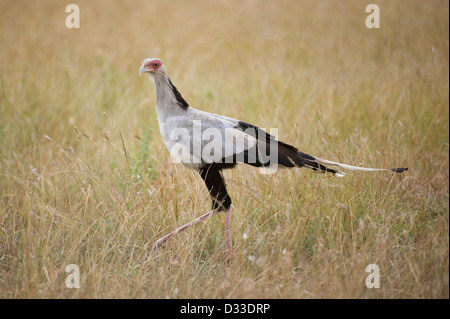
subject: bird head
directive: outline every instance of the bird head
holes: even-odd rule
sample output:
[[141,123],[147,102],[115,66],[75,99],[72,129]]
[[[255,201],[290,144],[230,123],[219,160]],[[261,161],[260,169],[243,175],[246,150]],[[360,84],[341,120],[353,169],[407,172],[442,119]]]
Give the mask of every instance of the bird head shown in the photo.
[[147,73],[153,76],[157,76],[159,75],[166,74],[166,69],[161,60],[157,58],[148,58],[143,61],[141,68],[140,66],[139,74],[141,75],[143,73]]

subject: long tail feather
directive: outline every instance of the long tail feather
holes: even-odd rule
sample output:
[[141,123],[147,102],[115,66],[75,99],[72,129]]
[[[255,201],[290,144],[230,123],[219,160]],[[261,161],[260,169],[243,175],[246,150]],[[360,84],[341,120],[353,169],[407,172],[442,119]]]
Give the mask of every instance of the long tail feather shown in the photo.
[[321,164],[320,163],[309,160],[303,159],[303,166],[310,169],[324,173],[328,172],[340,177],[346,176],[345,175],[345,173],[334,169],[332,169]]
[[[391,171],[397,173],[402,173],[408,170],[408,168],[391,168],[387,169],[383,168],[370,168],[354,166],[346,164],[331,161],[319,158],[300,152],[299,151],[299,155],[305,160],[306,167],[311,166],[311,163],[315,163],[319,164],[319,169],[326,171],[331,171],[336,175],[341,177],[345,175],[345,173],[338,171],[333,170],[320,165],[321,164],[326,165],[337,166],[341,168],[349,170],[366,171]],[[315,165],[312,167],[308,167],[314,169]]]

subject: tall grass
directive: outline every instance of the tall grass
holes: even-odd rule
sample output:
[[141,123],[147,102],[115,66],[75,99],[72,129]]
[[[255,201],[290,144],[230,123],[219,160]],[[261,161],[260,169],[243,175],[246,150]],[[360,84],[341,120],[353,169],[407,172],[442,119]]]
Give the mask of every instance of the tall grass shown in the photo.
[[[0,298],[13,298],[343,298],[449,298],[449,59],[448,1],[376,1],[381,10],[381,29],[366,29],[365,1],[76,1],[81,11],[81,29],[66,29],[65,3],[60,1],[0,1]],[[380,167],[405,166],[411,168],[405,175],[352,173],[341,179],[304,170],[283,170],[274,175],[260,175],[258,170],[243,165],[225,174],[233,202],[232,226],[233,254],[229,270],[224,264],[224,217],[219,215],[165,244],[158,258],[147,260],[147,253],[157,238],[209,209],[210,199],[199,175],[172,163],[159,135],[154,106],[154,90],[147,79],[137,77],[140,64],[145,57],[160,57],[167,65],[171,78],[191,105],[210,112],[216,112],[267,128],[278,127],[280,139],[299,147],[303,152],[351,164]],[[81,272],[81,289],[67,289],[65,284],[67,264],[77,264]],[[380,267],[381,281],[379,290],[365,287],[366,265],[375,263]]]

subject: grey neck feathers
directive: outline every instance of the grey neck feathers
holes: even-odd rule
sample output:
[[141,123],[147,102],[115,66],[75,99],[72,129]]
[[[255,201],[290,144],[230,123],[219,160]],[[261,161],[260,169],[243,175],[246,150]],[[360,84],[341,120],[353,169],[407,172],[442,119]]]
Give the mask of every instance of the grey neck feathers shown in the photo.
[[171,100],[178,104],[182,109],[188,109],[190,104],[186,101],[167,75],[162,78],[155,78],[154,80],[156,91],[156,96],[157,102],[163,103],[168,101],[167,99]]

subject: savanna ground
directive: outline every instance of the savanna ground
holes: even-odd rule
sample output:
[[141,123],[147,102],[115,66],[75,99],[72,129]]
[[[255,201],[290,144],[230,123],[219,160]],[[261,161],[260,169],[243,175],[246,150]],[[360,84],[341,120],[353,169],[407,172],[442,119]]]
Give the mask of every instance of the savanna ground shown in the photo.
[[[81,9],[81,29],[66,29],[65,1],[0,1],[0,225],[0,298],[430,298],[449,298],[449,30],[448,1],[75,1]],[[344,179],[305,170],[284,170],[272,175],[261,175],[258,170],[245,165],[225,173],[233,204],[232,226],[233,254],[229,271],[224,264],[224,216],[219,215],[165,244],[158,259],[145,259],[155,239],[210,209],[210,198],[198,174],[172,163],[160,137],[156,116],[153,86],[146,77],[138,78],[139,66],[145,57],[159,57],[166,63],[171,78],[192,106],[236,118],[267,128],[278,128],[279,138],[313,155],[350,164],[377,167],[409,166],[407,173],[349,173]],[[367,29],[365,6],[372,2],[379,4],[381,12],[381,29]],[[365,285],[367,264],[380,266],[380,289],[368,289]],[[81,272],[81,288],[65,288],[68,264],[77,264]]]

